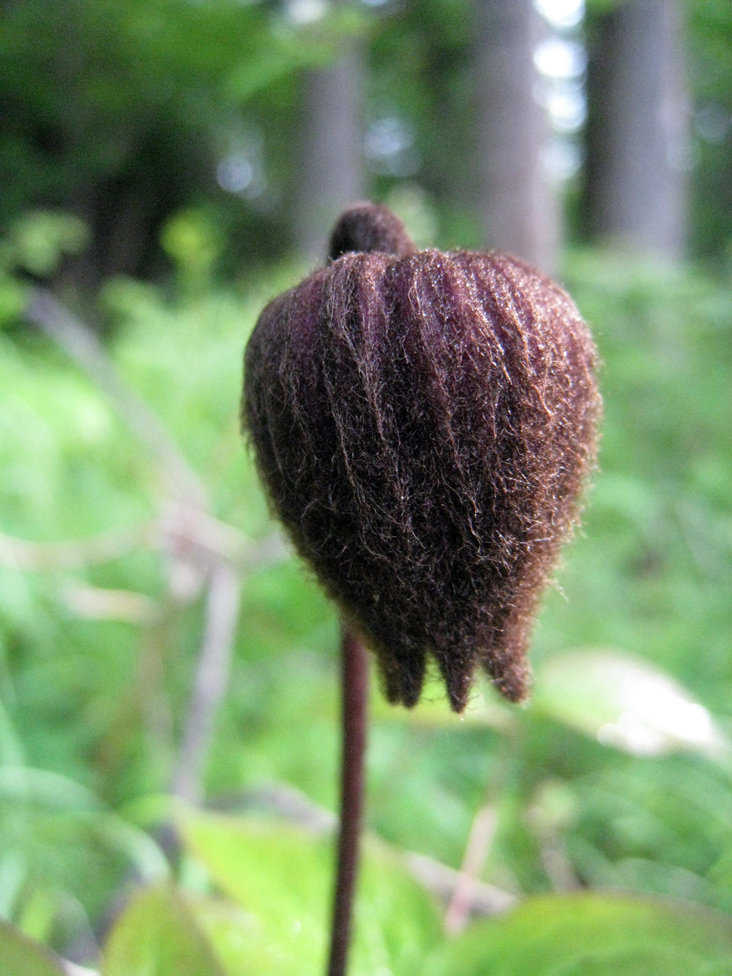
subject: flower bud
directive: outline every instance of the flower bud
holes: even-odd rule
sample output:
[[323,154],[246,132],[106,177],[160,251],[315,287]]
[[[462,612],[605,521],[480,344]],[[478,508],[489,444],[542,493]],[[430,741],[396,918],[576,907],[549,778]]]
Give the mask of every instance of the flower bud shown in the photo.
[[477,667],[484,670],[507,699],[520,701],[528,692],[527,648],[532,619],[561,542],[578,514],[578,496],[594,461],[601,404],[594,377],[596,354],[590,333],[569,297],[550,279],[515,258],[499,253],[416,251],[398,220],[384,208],[365,204],[346,211],[333,232],[330,264],[266,305],[247,346],[242,416],[269,499],[297,548],[350,623],[377,656],[388,700],[411,707],[419,700],[429,657],[437,661],[454,711],[464,709]]

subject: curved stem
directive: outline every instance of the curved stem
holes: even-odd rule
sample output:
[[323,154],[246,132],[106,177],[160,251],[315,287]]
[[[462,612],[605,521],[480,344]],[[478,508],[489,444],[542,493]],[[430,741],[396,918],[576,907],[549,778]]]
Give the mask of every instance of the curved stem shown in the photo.
[[341,636],[342,707],[341,809],[336,883],[334,894],[328,976],[345,976],[350,938],[353,899],[357,876],[364,787],[364,765],[367,731],[368,681],[368,660],[366,650],[344,623]]

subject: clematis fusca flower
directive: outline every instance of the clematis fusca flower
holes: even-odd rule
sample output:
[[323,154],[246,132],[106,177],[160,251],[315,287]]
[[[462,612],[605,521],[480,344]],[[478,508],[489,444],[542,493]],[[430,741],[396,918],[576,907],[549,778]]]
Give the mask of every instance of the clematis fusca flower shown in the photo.
[[476,670],[482,668],[506,698],[520,702],[529,692],[527,653],[532,620],[563,541],[578,515],[580,492],[594,464],[601,403],[595,379],[596,351],[589,331],[568,295],[546,276],[507,254],[416,250],[399,220],[383,207],[360,203],[343,213],[332,235],[330,263],[266,305],[247,345],[242,418],[268,498],[293,541],[352,628],[376,655],[388,700],[411,707],[418,701],[429,659],[437,662],[454,711],[465,708]]

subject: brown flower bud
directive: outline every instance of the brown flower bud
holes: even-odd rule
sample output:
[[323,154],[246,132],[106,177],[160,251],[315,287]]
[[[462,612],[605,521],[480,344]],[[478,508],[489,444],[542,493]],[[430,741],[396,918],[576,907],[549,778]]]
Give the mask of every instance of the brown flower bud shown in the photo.
[[436,658],[454,710],[464,709],[476,668],[482,667],[506,697],[517,702],[527,695],[528,668],[525,660],[532,617],[562,541],[577,514],[579,492],[594,461],[600,401],[594,377],[595,350],[589,331],[568,296],[548,278],[517,259],[498,253],[415,251],[401,224],[385,208],[359,205],[341,217],[331,243],[332,263],[268,304],[261,315],[246,350],[243,419],[268,496],[300,552],[355,629],[376,653],[389,700],[412,706],[419,700],[428,656]]

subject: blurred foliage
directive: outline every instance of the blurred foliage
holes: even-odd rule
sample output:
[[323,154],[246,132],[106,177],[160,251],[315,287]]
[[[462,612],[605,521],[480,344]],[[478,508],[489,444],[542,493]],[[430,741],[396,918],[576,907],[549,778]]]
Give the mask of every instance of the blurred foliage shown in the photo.
[[[183,837],[187,847],[204,865],[218,889],[230,896],[246,916],[238,954],[231,953],[230,973],[246,971],[270,973],[274,976],[293,976],[305,972],[318,973],[326,956],[333,854],[330,836],[318,840],[293,826],[255,820],[200,814],[183,819]],[[365,845],[356,914],[356,932],[350,971],[356,976],[365,976],[382,971],[404,976],[417,972],[426,954],[439,936],[439,918],[430,897],[409,877],[395,855],[373,841]],[[209,927],[213,921],[203,905],[198,905]]]
[[[665,269],[582,251],[569,258],[565,278],[599,340],[606,414],[600,468],[589,496],[585,522],[568,551],[535,633],[536,694],[531,706],[515,710],[479,693],[463,721],[450,713],[435,683],[414,713],[388,709],[375,693],[369,758],[367,863],[360,894],[353,973],[477,972],[500,962],[506,973],[521,972],[524,930],[548,912],[555,923],[535,943],[561,973],[674,973],[657,941],[677,929],[678,909],[666,899],[697,904],[678,931],[684,973],[725,972],[729,964],[729,921],[732,910],[732,768],[730,761],[732,527],[728,489],[732,476],[728,413],[732,368],[732,296],[729,287],[689,268]],[[27,935],[90,965],[99,965],[102,934],[114,918],[101,972],[169,972],[178,959],[186,972],[317,973],[324,947],[331,854],[327,839],[251,813],[252,797],[267,784],[290,784],[319,808],[335,808],[338,630],[335,615],[308,574],[289,557],[243,570],[243,598],[228,692],[218,717],[203,786],[208,801],[228,814],[175,812],[168,798],[201,644],[205,606],[200,590],[171,591],[171,553],[140,543],[139,528],[157,524],[169,509],[159,461],[121,420],[105,390],[88,379],[44,336],[14,329],[1,333],[0,542],[0,914]],[[242,291],[217,287],[211,262],[219,242],[204,213],[192,209],[168,225],[163,240],[179,272],[171,294],[131,279],[110,279],[100,296],[99,314],[114,327],[110,353],[126,382],[150,404],[207,487],[214,515],[254,540],[268,538],[273,529],[238,429],[241,350],[262,303],[295,280],[299,269],[285,266]],[[480,878],[522,899],[520,910],[443,945],[438,907],[408,875],[400,850],[420,851],[458,868],[476,811],[489,807],[496,827]],[[6,241],[7,274],[35,254],[46,260],[79,241],[77,225],[37,215]],[[110,530],[130,534],[130,543],[107,561],[46,564],[13,541],[77,543]],[[171,860],[163,826],[178,822],[183,850]],[[26,941],[2,928],[6,952],[26,952]],[[27,969],[54,965],[29,947]],[[597,940],[608,939],[602,961],[592,954]],[[628,901],[607,898],[607,890],[634,893]],[[119,914],[136,884],[148,885]],[[566,897],[578,885],[592,893]]]
[[[0,33],[0,166],[7,175],[0,210],[0,465],[0,920],[0,965],[0,976],[61,973],[60,963],[41,944],[112,976],[181,973],[315,974],[322,964],[332,857],[330,837],[251,813],[259,790],[288,783],[321,812],[336,808],[338,627],[335,614],[309,575],[292,558],[266,559],[242,568],[242,602],[227,696],[218,714],[202,790],[212,813],[180,809],[169,797],[208,612],[201,582],[158,537],[171,512],[162,462],[124,423],[106,389],[80,373],[61,350],[22,321],[34,279],[101,287],[88,307],[125,382],[149,403],[209,492],[212,515],[253,541],[270,539],[273,527],[238,429],[242,347],[263,302],[295,281],[301,268],[271,264],[288,244],[300,71],[330,62],[343,32],[367,38],[370,69],[366,127],[396,120],[406,148],[388,163],[370,157],[374,189],[404,214],[421,243],[479,244],[472,198],[471,18],[466,0],[339,9],[297,20],[294,4],[224,0],[8,0]],[[368,788],[368,840],[357,914],[353,975],[476,973],[722,975],[732,967],[732,765],[730,759],[732,533],[729,392],[732,385],[732,289],[697,269],[656,267],[609,254],[576,252],[566,261],[565,278],[601,347],[605,419],[601,459],[582,528],[569,548],[534,635],[536,695],[526,709],[509,709],[485,689],[461,720],[450,713],[435,682],[415,712],[394,711],[373,695]],[[688,0],[686,7],[694,107],[694,249],[716,260],[730,243],[731,7],[723,0]],[[403,851],[419,851],[457,869],[478,810],[489,808],[496,823],[480,878],[519,898],[519,909],[444,941],[440,906],[409,875]],[[251,194],[223,190],[216,165],[243,158],[255,168]],[[123,541],[112,559],[86,559],[90,541],[111,533]],[[170,849],[173,823],[181,848]]]
[[732,927],[728,919],[687,906],[667,905],[625,898],[575,895],[532,899],[506,918],[476,926],[473,932],[446,949],[437,965],[428,967],[429,976],[449,976],[458,972],[466,976],[482,976],[487,973],[499,973],[503,976],[607,976],[614,973],[623,976],[679,976],[683,973],[715,973],[721,976],[732,965]]
[[63,971],[50,954],[40,946],[24,936],[15,929],[0,920],[0,944],[3,954],[0,963],[0,972],[8,976],[12,973],[22,973],[26,976],[63,976]]
[[[292,209],[304,168],[299,134],[302,70],[331,62],[344,34],[360,36],[369,70],[363,109],[368,192],[380,198],[417,193],[439,234],[430,241],[445,246],[479,246],[482,238],[476,217],[477,181],[474,90],[474,6],[466,0],[332,4],[291,0],[200,0],[72,0],[56,5],[40,0],[12,0],[4,4],[0,51],[0,167],[7,177],[0,205],[0,233],[29,208],[64,209],[84,220],[95,245],[68,263],[62,277],[85,289],[112,274],[132,274],[158,280],[171,270],[159,245],[159,230],[172,214],[199,209],[217,230],[221,247],[217,264],[230,278],[283,256],[292,245]],[[690,148],[692,253],[720,263],[731,244],[732,12],[727,0],[686,0],[684,7],[693,118]],[[613,0],[587,2],[588,23]],[[570,209],[578,205],[576,177],[565,186]],[[569,34],[581,43],[582,27]]]
[[[338,37],[361,29],[361,16],[353,9],[336,10],[314,23],[299,24],[279,4],[217,0],[73,0],[51,5],[43,0],[13,0],[3,5],[3,28],[0,34],[0,169],[13,177],[5,182],[0,209],[0,232],[30,207],[69,209],[88,224],[96,247],[77,263],[77,281],[98,284],[108,273],[149,273],[160,268],[158,235],[162,222],[179,209],[205,203],[238,246],[230,260],[261,262],[283,245],[283,218],[270,194],[248,206],[216,185],[216,167],[261,121],[277,116],[289,127],[295,95],[293,77],[298,70],[332,59]],[[273,135],[268,124],[270,179],[276,183],[292,146],[287,130]]]
[[732,6],[724,0],[685,0],[684,8],[688,30],[689,57],[694,96],[693,149],[694,178],[692,182],[691,217],[692,245],[696,253],[708,259],[719,259],[720,253],[728,262],[732,256],[732,176],[730,169],[732,134]]

